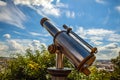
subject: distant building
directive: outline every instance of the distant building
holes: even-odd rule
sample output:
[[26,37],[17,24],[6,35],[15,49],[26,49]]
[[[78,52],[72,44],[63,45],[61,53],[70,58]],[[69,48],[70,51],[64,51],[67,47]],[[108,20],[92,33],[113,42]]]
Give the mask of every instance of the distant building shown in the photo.
[[99,70],[105,70],[110,72],[114,71],[114,67],[112,66],[114,66],[111,62],[110,60],[97,60],[95,64],[95,65],[98,69]]
[[15,58],[5,57],[0,57],[0,70],[1,72],[2,68],[7,68],[7,61],[12,60],[10,59],[14,59]]

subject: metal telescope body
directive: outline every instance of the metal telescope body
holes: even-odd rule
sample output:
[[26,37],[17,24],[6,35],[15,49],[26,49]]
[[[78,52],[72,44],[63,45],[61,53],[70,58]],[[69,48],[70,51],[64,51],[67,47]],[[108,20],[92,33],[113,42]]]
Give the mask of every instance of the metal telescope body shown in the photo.
[[[89,69],[88,68],[94,61],[96,57],[95,57],[94,53],[98,52],[97,51],[97,48],[94,48],[85,41],[83,39],[73,32],[71,28],[69,28],[65,25],[62,26],[66,29],[64,30],[62,30],[62,31],[57,28],[51,23],[49,19],[45,18],[42,18],[41,23],[42,26],[47,29],[48,32],[52,35],[54,39],[54,43],[53,45],[57,46],[61,52],[66,56],[64,57],[67,57],[69,61],[73,64],[78,71],[82,72],[86,75],[89,75],[90,73]],[[50,52],[56,52],[52,49],[53,51]],[[57,56],[60,57],[63,55],[59,55],[61,56]],[[58,66],[58,69],[60,67],[59,66]],[[58,59],[58,62],[60,61]],[[59,59],[60,59],[61,58],[57,58]],[[58,65],[59,65],[60,64],[58,63]],[[55,47],[51,47],[53,48]],[[61,63],[60,65],[61,66]],[[60,68],[63,68],[61,67]]]

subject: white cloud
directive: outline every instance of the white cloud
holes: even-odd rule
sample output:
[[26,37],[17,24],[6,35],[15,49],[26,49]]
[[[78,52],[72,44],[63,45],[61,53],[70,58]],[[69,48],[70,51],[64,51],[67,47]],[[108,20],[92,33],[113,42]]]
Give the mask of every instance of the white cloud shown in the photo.
[[101,41],[95,40],[91,40],[91,43],[94,43],[96,45],[100,45],[104,43]]
[[14,3],[17,4],[29,5],[34,1],[32,0],[14,0]]
[[21,33],[17,31],[12,31],[16,34],[22,35],[21,34]]
[[8,48],[9,48],[6,44],[5,42],[1,42],[0,40],[0,56],[5,56],[9,55],[8,52]]
[[75,12],[71,11],[66,11],[66,16],[69,18],[75,18]]
[[118,48],[118,44],[116,43],[111,43],[107,45],[104,47],[108,49],[113,49]]
[[104,4],[106,3],[105,0],[95,0],[97,3]]
[[19,43],[15,40],[7,40],[9,47],[10,50],[12,51],[16,51],[21,50],[19,51],[24,51],[24,47]]
[[89,38],[89,39],[93,40],[91,39],[97,40],[101,40],[99,41],[103,40],[103,38],[98,36],[93,36]]
[[0,1],[0,6],[6,6],[6,2],[2,1]]
[[0,45],[1,47],[2,45],[2,49],[0,51],[0,56],[8,56],[15,53],[19,53],[23,52],[24,46],[23,46],[16,41],[15,40],[7,39],[7,40],[3,42],[1,40],[0,43],[3,43],[1,44]]
[[103,36],[107,36],[105,35],[113,34],[115,32],[113,31],[102,29],[89,29],[88,31],[87,29],[87,34],[92,35],[98,36],[96,35]]
[[11,35],[9,34],[4,34],[3,37],[7,38],[5,39],[10,39],[11,37]]
[[107,44],[103,46],[99,46],[99,50],[101,51],[102,50],[109,50],[116,49],[120,46],[119,45],[118,43],[111,43]]
[[108,41],[115,42],[120,42],[120,34],[114,33],[115,34],[110,34],[109,39],[108,37]]
[[40,33],[32,32],[28,32],[33,36],[42,36],[47,37],[51,35],[47,33],[48,34],[44,33]]
[[33,40],[32,44],[36,46],[36,45],[40,44],[40,41],[36,40]]
[[77,29],[76,33],[83,38],[86,39],[86,32],[82,26],[81,26]]
[[34,32],[30,32],[31,35],[36,36],[41,36],[41,34]]
[[120,6],[118,6],[114,8],[117,10],[120,14]]
[[9,48],[5,45],[2,45],[5,43],[1,42],[0,43],[0,51],[2,51],[7,49]]
[[[60,0],[57,0],[56,3],[53,3],[53,0],[13,0],[11,1],[5,1],[7,2],[0,1],[0,21],[3,22],[16,26],[22,29],[26,28],[25,27],[23,24],[27,19],[25,14],[20,10],[17,8],[17,5],[24,5],[29,7],[34,10],[40,15],[46,17],[46,16],[48,17],[49,15],[57,17],[61,16],[62,12],[63,14],[64,8],[68,8],[68,5],[66,4],[61,3]],[[72,13],[71,11],[70,16],[72,19],[75,15],[75,13],[73,12]],[[13,1],[14,3],[11,2]]]
[[116,58],[114,57],[118,56],[118,52],[120,51],[120,43],[119,45],[120,41],[120,34],[117,34],[117,32],[111,30],[103,29],[84,29],[83,27],[79,27],[76,32],[77,34],[85,40],[88,40],[90,44],[91,44],[97,47],[98,49],[98,53],[96,54],[97,58],[98,59],[107,59]]
[[96,45],[100,45],[103,44],[103,40],[110,41],[117,41],[115,42],[119,41],[120,43],[119,38],[120,40],[120,35],[116,33],[115,32],[115,31],[104,29],[84,29],[83,27],[79,27],[76,31],[76,33],[80,36],[85,39],[90,40],[91,43]]
[[51,3],[54,1],[52,0],[14,0],[14,2],[16,5],[20,5],[19,4],[28,6],[34,10],[39,14],[43,16],[51,15],[57,17],[59,17],[61,14],[60,8],[62,7],[66,8],[64,7],[68,7],[66,5],[60,2],[60,0],[57,0],[56,3],[56,4]]
[[[23,12],[18,9],[13,3],[10,4],[8,0],[8,3],[6,2],[7,5],[3,6],[0,6],[0,21],[3,22],[13,25],[22,29],[26,28],[23,26],[23,22],[26,21],[26,17]],[[4,3],[5,3],[5,2],[4,1]]]
[[25,50],[29,48],[34,52],[36,50],[40,50],[41,51],[42,46],[40,45],[44,45],[45,47],[46,48],[47,48],[45,44],[40,42],[39,40],[35,40],[25,39],[12,39],[10,34],[5,34],[2,36],[6,38],[6,40],[4,41],[0,41],[0,56],[9,56],[10,54],[19,53],[25,53]]
[[31,44],[29,44],[32,49],[35,50],[40,50],[41,46],[41,44],[39,40],[33,40]]
[[56,3],[56,7],[63,8],[68,8],[68,5],[60,2],[60,0],[57,0]]
[[116,57],[116,55],[117,57],[120,50],[119,44],[117,43],[110,43],[104,46],[99,46],[98,48],[97,59],[111,59]]
[[[110,30],[106,30],[106,29],[84,29],[83,27],[80,26],[79,28],[77,29],[76,33],[78,33],[80,35],[85,37],[86,35],[95,36],[96,37],[96,36],[105,36],[110,34],[114,34],[115,32]],[[98,37],[97,38],[98,38]],[[100,37],[99,38],[100,38]]]
[[56,3],[59,3],[60,1],[61,0],[56,0]]
[[103,38],[98,36],[92,36],[88,38],[92,41],[90,42],[96,44],[94,45],[99,45],[103,44],[102,39],[103,41]]
[[5,42],[1,41],[0,42],[0,47],[1,45],[0,50],[0,56],[8,56],[12,54],[19,53],[20,53],[24,54],[26,49],[30,48],[33,52],[36,50],[40,50],[41,51],[42,46],[40,45],[44,45],[46,48],[46,45],[45,44],[40,42],[39,40],[35,40],[23,39],[7,39]]
[[56,8],[43,8],[42,11],[43,14],[50,15],[58,17],[61,15],[60,12],[60,10]]

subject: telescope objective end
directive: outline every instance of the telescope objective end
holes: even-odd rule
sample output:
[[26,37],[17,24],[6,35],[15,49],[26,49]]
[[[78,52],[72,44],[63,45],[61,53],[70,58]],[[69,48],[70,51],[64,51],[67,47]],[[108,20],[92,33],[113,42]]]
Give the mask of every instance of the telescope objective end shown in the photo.
[[45,17],[41,19],[40,23],[43,27],[43,23],[47,20],[49,20],[49,19]]

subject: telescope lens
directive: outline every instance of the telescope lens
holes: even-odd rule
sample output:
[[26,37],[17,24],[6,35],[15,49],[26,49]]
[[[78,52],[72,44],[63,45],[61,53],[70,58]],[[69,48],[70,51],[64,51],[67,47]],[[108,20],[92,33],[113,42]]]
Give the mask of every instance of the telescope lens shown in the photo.
[[43,27],[43,23],[47,20],[49,19],[45,18],[42,18],[40,22],[40,23]]

